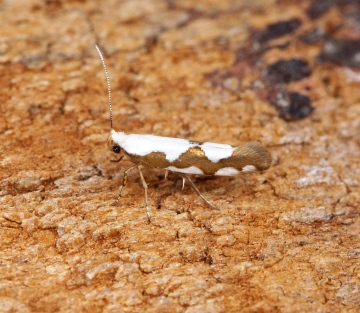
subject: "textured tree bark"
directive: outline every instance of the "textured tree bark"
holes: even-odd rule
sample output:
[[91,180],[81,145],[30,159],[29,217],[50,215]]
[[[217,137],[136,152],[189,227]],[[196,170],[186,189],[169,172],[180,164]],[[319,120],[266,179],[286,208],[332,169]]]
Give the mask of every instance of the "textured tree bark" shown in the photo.
[[[354,1],[330,1],[321,6],[319,1],[180,1],[145,0],[123,1],[19,1],[0,2],[0,311],[5,312],[299,312],[356,312],[360,302],[359,234],[360,166],[359,20],[354,17],[360,6]],[[259,140],[272,153],[272,167],[266,172],[233,177],[193,178],[201,193],[221,211],[215,211],[200,199],[188,184],[181,191],[181,178],[171,174],[166,180],[163,171],[143,169],[148,187],[151,222],[147,222],[143,187],[137,171],[129,172],[126,188],[116,206],[112,206],[124,171],[132,163],[125,161],[114,163],[105,145],[110,131],[106,81],[94,44],[102,48],[112,82],[114,129],[128,133],[150,134],[240,145],[253,140]]]

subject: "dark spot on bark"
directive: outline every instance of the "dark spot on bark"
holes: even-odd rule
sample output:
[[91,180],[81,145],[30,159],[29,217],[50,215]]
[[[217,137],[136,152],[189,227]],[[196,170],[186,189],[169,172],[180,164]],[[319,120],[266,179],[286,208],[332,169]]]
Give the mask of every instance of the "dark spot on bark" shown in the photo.
[[313,0],[309,7],[307,8],[306,12],[308,16],[312,19],[316,19],[320,17],[334,6],[341,8],[342,8],[349,5],[359,6],[359,0]]
[[315,44],[325,37],[324,31],[320,28],[314,28],[300,35],[299,38],[303,43],[311,45],[311,44]]
[[300,119],[304,118],[308,116],[312,113],[314,109],[311,104],[310,98],[304,95],[294,92],[289,93],[290,98],[289,115],[292,119]]
[[336,0],[314,0],[307,9],[306,12],[308,16],[312,19],[314,19],[318,18],[326,12],[334,5],[336,4]]
[[311,70],[307,63],[303,60],[294,58],[289,60],[280,60],[268,66],[266,73],[271,82],[276,83],[288,83],[292,81],[297,81],[309,76],[311,74]]
[[294,32],[295,30],[299,28],[302,23],[300,19],[296,18],[294,18],[289,20],[273,23],[267,26],[265,29],[260,32],[259,37],[259,41],[262,42],[266,42],[273,39],[281,37]]
[[312,113],[314,109],[311,103],[310,98],[305,95],[295,92],[288,92],[284,89],[277,92],[276,95],[269,99],[279,113],[280,117],[284,118],[286,120],[295,120],[302,119],[308,116]]
[[319,61],[322,62],[327,62],[327,61],[336,63],[343,66],[348,66],[358,68],[360,68],[360,40],[338,39],[340,40],[332,40],[327,42],[319,56]]

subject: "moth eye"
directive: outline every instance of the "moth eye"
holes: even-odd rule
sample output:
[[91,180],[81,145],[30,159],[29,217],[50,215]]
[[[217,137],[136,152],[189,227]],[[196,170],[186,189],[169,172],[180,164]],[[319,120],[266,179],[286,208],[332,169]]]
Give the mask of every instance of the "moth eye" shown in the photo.
[[113,152],[118,153],[122,152],[121,151],[121,147],[118,145],[114,145],[112,148]]

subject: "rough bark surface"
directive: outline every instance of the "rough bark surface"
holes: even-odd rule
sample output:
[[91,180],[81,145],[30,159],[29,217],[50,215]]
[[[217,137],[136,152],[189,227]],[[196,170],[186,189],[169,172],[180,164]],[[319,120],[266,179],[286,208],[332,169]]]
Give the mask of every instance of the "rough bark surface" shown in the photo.
[[[78,1],[2,0],[0,7],[0,312],[358,312],[360,303],[360,58],[360,6],[358,1],[280,1],[186,0]],[[114,206],[123,171],[130,166],[130,162],[110,163],[114,157],[106,148],[109,125],[106,82],[100,60],[94,47],[96,42],[103,50],[112,81],[114,129],[128,133],[152,134],[239,145],[258,139],[271,151],[274,165],[266,172],[234,177],[195,179],[196,184],[205,197],[222,209],[218,213],[205,204],[188,185],[181,191],[181,179],[174,175],[164,179],[164,171],[148,169],[143,172],[149,185],[151,223],[147,222],[144,205],[144,193],[138,173],[130,172],[122,199]]]

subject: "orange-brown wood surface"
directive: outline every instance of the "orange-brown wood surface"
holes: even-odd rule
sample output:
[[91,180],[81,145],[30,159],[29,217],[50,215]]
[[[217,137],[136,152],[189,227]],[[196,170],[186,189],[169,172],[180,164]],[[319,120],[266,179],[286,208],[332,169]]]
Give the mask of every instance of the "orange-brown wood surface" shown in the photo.
[[[358,312],[360,303],[360,59],[360,5],[358,1],[331,1],[137,0],[78,1],[2,0],[0,7],[0,312]],[[94,44],[103,51],[112,82],[114,129],[130,133],[151,134],[239,145],[258,139],[272,154],[272,167],[266,172],[233,177],[193,178],[205,197],[222,210],[216,211],[204,203],[188,185],[181,191],[181,179],[172,173],[166,180],[162,170],[144,169],[149,188],[151,222],[147,221],[144,205],[144,192],[138,172],[130,172],[122,199],[114,206],[123,172],[132,163],[126,162],[115,163],[105,144],[110,131],[106,79]]]

